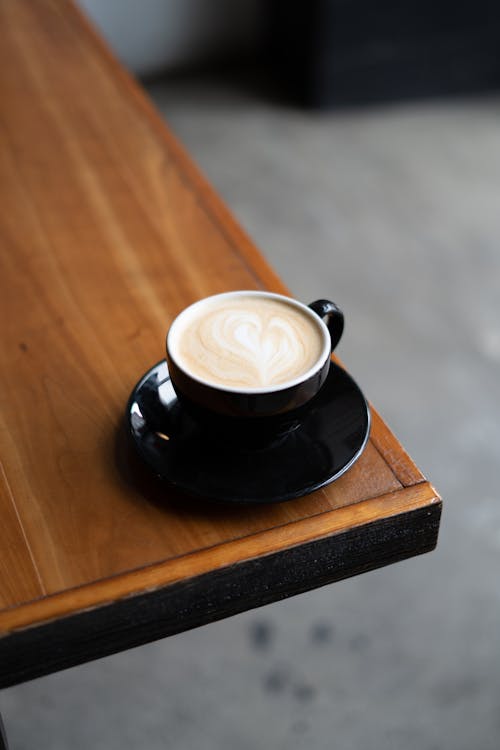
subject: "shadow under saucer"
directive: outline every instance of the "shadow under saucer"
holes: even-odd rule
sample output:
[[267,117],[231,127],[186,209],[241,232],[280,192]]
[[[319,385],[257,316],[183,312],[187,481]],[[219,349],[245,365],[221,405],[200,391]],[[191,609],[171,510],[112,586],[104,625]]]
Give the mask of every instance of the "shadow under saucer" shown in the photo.
[[157,477],[176,489],[193,497],[222,502],[241,503],[268,503],[289,500],[309,493],[341,477],[360,456],[368,440],[370,425],[369,407],[360,389],[348,373],[332,361],[327,379],[320,391],[308,405],[300,420],[293,423],[285,433],[260,442],[250,441],[240,433],[225,434],[208,423],[201,424],[182,406],[171,383],[166,362],[162,361],[150,369],[136,385],[127,404],[126,417],[131,438],[140,456]]

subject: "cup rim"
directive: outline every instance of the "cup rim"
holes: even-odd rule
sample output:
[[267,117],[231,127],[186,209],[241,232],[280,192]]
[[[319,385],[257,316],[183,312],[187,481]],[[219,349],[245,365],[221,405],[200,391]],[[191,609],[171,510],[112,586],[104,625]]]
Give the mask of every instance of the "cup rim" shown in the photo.
[[[208,388],[227,393],[233,393],[243,395],[271,394],[289,389],[304,383],[320,371],[331,354],[331,341],[328,329],[323,320],[307,305],[291,297],[276,293],[263,290],[237,290],[210,295],[193,303],[182,310],[174,319],[168,331],[166,339],[166,346],[167,352],[179,370],[187,377]],[[181,365],[175,355],[172,344],[176,329],[179,325],[179,321],[187,314],[197,308],[216,298],[233,298],[240,296],[264,297],[270,299],[277,299],[297,308],[308,315],[321,332],[323,337],[323,346],[320,356],[313,366],[297,377],[284,383],[273,386],[264,386],[252,388],[244,387],[231,387],[208,381],[199,377]]]

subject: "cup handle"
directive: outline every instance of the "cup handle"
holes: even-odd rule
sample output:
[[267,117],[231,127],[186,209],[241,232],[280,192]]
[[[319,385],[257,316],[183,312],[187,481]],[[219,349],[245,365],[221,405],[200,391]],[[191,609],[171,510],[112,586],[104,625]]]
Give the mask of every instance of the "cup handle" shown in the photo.
[[344,315],[338,306],[334,303],[328,300],[321,299],[310,303],[309,306],[325,323],[330,334],[331,342],[331,351],[333,352],[341,338],[344,327]]

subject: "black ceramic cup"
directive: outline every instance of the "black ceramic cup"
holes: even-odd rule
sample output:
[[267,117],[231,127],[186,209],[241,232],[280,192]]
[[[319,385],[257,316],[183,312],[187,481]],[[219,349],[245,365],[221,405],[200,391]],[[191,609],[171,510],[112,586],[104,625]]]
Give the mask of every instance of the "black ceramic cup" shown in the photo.
[[[285,423],[289,424],[302,410],[307,408],[307,403],[319,392],[327,377],[330,365],[330,356],[341,338],[344,325],[343,314],[336,304],[327,300],[319,300],[307,305],[285,296],[261,291],[238,291],[220,294],[200,300],[181,312],[173,322],[168,332],[166,344],[167,360],[172,384],[180,400],[196,417],[205,421],[217,420],[245,427],[260,425],[275,428]],[[190,371],[182,362],[179,353],[179,339],[188,315],[199,315],[205,305],[212,310],[214,302],[223,304],[225,300],[232,300],[236,297],[246,298],[253,297],[279,301],[298,309],[312,322],[321,342],[321,352],[314,364],[298,377],[279,385],[257,388],[226,387],[212,382],[207,382]]]

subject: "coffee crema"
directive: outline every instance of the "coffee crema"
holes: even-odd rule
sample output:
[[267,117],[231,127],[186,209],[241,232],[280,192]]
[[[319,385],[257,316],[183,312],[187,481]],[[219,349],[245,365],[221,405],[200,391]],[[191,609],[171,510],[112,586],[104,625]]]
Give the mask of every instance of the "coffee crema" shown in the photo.
[[321,356],[324,344],[321,328],[308,315],[292,304],[274,299],[240,295],[206,302],[186,312],[185,318],[178,321],[173,348],[178,364],[190,374],[212,385],[231,388],[262,388],[280,385],[299,377],[315,365]]

